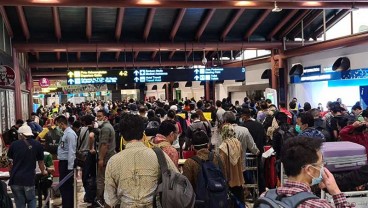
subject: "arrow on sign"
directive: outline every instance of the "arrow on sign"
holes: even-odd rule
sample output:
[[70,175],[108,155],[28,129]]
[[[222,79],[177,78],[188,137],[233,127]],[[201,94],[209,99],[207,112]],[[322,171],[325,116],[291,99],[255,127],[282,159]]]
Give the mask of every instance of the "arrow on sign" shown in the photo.
[[200,77],[196,75],[194,78],[197,82],[199,78]]
[[68,74],[69,77],[73,77],[74,73],[70,71]]
[[138,82],[140,80],[138,79],[140,78],[136,77],[134,78],[135,82]]
[[197,74],[200,72],[198,71],[200,70],[196,69],[193,71]]
[[139,71],[137,70],[134,71],[135,76],[138,76],[139,75]]
[[69,84],[73,84],[75,82],[74,79],[69,79],[68,82]]

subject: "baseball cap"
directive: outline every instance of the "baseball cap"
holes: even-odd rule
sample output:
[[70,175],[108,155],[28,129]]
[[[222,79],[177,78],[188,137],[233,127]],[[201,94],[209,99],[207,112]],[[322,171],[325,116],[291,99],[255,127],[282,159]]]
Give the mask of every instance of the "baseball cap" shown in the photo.
[[25,135],[26,136],[34,136],[31,129],[27,124],[24,124],[18,129],[18,133],[21,134]]

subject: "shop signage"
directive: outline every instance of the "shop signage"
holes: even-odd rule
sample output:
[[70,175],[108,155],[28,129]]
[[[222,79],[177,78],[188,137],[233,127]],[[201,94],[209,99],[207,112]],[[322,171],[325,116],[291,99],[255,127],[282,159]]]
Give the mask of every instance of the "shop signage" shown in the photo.
[[316,74],[320,74],[321,72],[321,65],[316,66],[304,67],[303,74],[303,75]]
[[46,78],[43,78],[39,80],[39,86],[42,88],[46,88],[50,86],[50,80]]
[[13,84],[15,80],[15,71],[10,67],[5,65],[1,65],[0,68],[0,86],[9,86]]
[[158,68],[154,69],[146,69],[124,70],[110,71],[106,70],[92,71],[72,71],[68,72],[68,79],[67,81],[68,85],[95,84],[115,84],[138,83],[166,82],[183,81],[208,81],[231,80],[240,80],[245,79],[245,68],[211,68],[195,69],[191,68],[183,69],[163,69]]

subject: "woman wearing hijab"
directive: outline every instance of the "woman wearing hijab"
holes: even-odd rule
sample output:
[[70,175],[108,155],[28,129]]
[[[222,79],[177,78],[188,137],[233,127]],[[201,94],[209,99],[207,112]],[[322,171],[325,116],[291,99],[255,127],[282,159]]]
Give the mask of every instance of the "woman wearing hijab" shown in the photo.
[[220,157],[224,168],[224,173],[225,177],[228,181],[229,189],[233,194],[240,202],[244,204],[244,192],[242,186],[245,182],[244,180],[243,173],[245,169],[244,153],[240,141],[236,137],[233,125],[226,124],[221,128],[220,135],[221,133],[222,142],[219,148]]

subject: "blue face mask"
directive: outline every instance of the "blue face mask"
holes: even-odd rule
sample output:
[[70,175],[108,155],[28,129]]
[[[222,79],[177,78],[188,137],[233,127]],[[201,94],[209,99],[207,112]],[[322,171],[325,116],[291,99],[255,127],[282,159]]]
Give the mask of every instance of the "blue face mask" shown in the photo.
[[302,131],[300,126],[298,124],[297,126],[296,124],[295,129],[297,133],[301,133]]
[[[320,173],[319,177],[316,178],[310,175],[312,178],[312,185],[311,183],[312,187],[314,185],[316,185],[322,182],[323,179],[322,174],[324,170],[324,167],[321,167],[320,172]],[[312,167],[316,169],[313,165]]]

